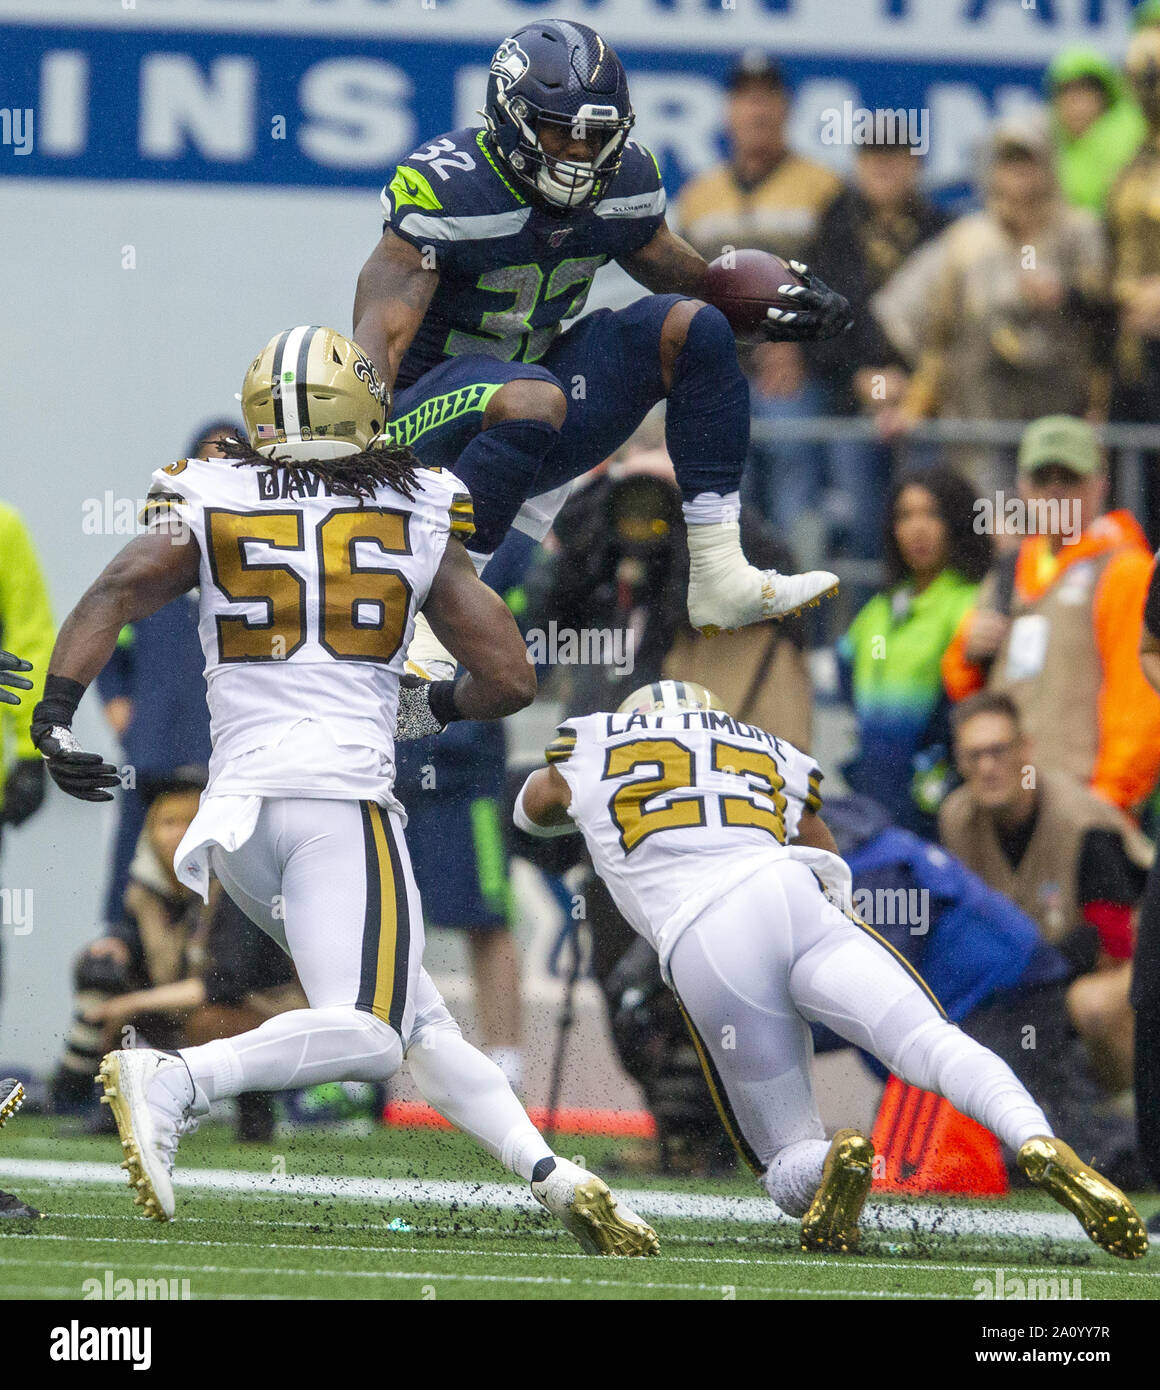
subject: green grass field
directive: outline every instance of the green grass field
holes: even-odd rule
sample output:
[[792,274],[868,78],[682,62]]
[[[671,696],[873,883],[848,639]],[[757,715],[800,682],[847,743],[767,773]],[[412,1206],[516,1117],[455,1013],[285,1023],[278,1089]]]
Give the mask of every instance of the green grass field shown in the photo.
[[[46,1220],[0,1226],[0,1298],[78,1300],[120,1280],[173,1280],[175,1295],[201,1299],[913,1299],[972,1300],[982,1280],[1000,1279],[1011,1297],[1011,1280],[1078,1280],[1083,1299],[1156,1299],[1160,1294],[1160,1270],[1155,1253],[1129,1265],[1106,1256],[1083,1238],[1077,1223],[1036,1193],[1022,1191],[1003,1203],[881,1201],[867,1211],[862,1247],[854,1256],[808,1257],[798,1249],[796,1225],[767,1218],[758,1190],[746,1176],[710,1183],[607,1175],[615,1190],[628,1192],[661,1235],[662,1256],[647,1261],[588,1258],[500,1169],[460,1136],[375,1129],[372,1133],[296,1132],[267,1145],[238,1147],[228,1126],[208,1124],[182,1143],[176,1220],[164,1226],[140,1218],[123,1183],[116,1139],[60,1138],[56,1121],[21,1115],[0,1139],[0,1184],[46,1211]],[[614,1141],[571,1138],[559,1148],[601,1172],[616,1155]],[[1154,1198],[1139,1203],[1145,1216],[1157,1206]]]

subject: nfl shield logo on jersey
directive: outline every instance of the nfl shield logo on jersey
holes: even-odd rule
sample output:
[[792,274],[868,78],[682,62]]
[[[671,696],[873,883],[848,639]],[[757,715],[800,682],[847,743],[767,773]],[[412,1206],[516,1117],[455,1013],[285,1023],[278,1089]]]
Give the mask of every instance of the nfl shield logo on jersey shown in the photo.
[[573,229],[570,227],[563,227],[553,231],[548,238],[548,244],[553,249],[558,248],[571,233]]

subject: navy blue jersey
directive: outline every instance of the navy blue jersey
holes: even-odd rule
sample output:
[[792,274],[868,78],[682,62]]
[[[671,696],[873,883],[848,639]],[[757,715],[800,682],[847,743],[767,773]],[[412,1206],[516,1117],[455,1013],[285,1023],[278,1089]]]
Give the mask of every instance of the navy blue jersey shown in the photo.
[[382,197],[386,226],[420,250],[440,275],[439,285],[414,340],[400,366],[396,386],[402,390],[444,360],[465,354],[482,354],[503,361],[536,362],[550,346],[564,320],[581,313],[592,279],[601,265],[640,250],[664,223],[665,197],[656,160],[648,149],[629,140],[618,172],[599,201],[569,214],[550,213],[533,206],[494,154],[483,128],[467,128],[449,133],[423,147],[398,166]]

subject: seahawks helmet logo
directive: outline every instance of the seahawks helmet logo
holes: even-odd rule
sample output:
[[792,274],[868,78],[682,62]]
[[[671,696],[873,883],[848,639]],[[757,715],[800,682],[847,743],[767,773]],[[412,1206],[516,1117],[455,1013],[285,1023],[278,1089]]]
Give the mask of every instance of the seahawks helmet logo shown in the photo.
[[490,72],[510,85],[516,83],[530,68],[530,60],[515,38],[508,38],[500,46],[493,57],[490,67]]

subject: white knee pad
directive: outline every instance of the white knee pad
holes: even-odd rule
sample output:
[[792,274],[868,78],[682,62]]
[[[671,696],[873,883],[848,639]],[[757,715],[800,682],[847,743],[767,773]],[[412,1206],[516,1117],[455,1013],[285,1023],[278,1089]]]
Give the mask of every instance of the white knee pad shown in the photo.
[[339,1028],[351,1028],[358,1036],[359,1041],[345,1058],[336,1057],[336,1061],[343,1071],[340,1080],[385,1081],[398,1072],[403,1060],[403,1047],[401,1038],[396,1030],[377,1016],[350,1006],[317,1010],[318,1015],[331,1017]]

